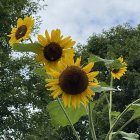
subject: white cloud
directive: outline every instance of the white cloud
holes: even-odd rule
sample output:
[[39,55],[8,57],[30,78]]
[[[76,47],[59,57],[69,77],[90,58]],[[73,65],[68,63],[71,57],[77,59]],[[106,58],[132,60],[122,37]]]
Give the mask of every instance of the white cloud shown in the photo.
[[93,32],[98,33],[99,33],[104,29],[108,29],[113,26],[124,23],[129,22],[135,25],[139,23],[140,21],[140,0],[47,0],[46,3],[49,6],[45,8],[47,9],[39,12],[39,15],[41,15],[43,22],[41,26],[40,27],[40,34],[44,34],[45,30],[47,29],[50,31],[55,28],[60,28],[65,36],[70,35],[71,35],[74,40],[78,43],[86,43],[86,42],[88,38]]

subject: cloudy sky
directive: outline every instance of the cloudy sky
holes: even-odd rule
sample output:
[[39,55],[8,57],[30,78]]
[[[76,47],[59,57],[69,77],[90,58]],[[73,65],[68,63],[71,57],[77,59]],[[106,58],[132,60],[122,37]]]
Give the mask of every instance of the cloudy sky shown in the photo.
[[56,28],[60,28],[62,32],[62,34],[66,36],[71,35],[73,39],[74,40],[78,43],[85,44],[88,38],[93,32],[96,33],[101,33],[103,29],[107,30],[111,27],[116,25],[126,23],[126,22],[135,27],[136,25],[140,23],[140,0],[46,0],[46,4],[48,5],[45,10],[40,11],[37,15],[40,15],[43,22],[40,26],[40,30],[39,33],[43,35],[46,29],[50,31]]

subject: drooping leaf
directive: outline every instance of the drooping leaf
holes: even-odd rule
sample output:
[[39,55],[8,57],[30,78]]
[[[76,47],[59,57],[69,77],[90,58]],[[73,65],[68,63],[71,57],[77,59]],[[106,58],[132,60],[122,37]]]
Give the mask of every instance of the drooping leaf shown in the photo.
[[121,63],[117,58],[116,60],[115,60],[110,64],[110,68],[120,69],[121,67],[125,66],[125,65]]
[[[51,117],[52,121],[52,125],[57,128],[60,126],[65,126],[69,125],[69,123],[66,117],[59,104],[56,100],[48,104],[47,108]],[[73,124],[74,124],[79,120],[81,116],[83,116],[87,114],[84,106],[81,104],[79,108],[74,109],[73,107],[67,108],[65,108],[66,111],[72,123]]]
[[139,135],[135,133],[127,133],[123,131],[119,131],[119,133],[117,134],[121,134],[124,139],[129,140],[139,140]]
[[91,87],[91,88],[94,92],[98,92],[98,93],[106,91],[116,91],[116,89],[110,87],[104,86],[106,87],[99,86],[97,87]]
[[17,43],[13,45],[12,48],[17,51],[22,52],[31,52],[36,53],[41,46],[39,43],[29,43],[27,44]]
[[129,110],[134,110],[134,113],[132,117],[130,118],[135,119],[140,117],[140,104],[133,104],[130,108]]
[[91,62],[96,62],[103,61],[103,59],[93,54],[90,54],[89,58],[88,59],[88,63]]

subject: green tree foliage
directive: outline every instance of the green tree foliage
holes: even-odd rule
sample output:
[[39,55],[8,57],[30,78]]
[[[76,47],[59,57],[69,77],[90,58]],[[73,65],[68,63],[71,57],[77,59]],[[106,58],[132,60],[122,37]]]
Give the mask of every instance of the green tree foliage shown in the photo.
[[[134,100],[140,98],[140,44],[140,28],[139,24],[136,28],[133,28],[127,24],[126,24],[122,26],[121,25],[114,27],[107,31],[102,32],[101,34],[93,34],[88,40],[87,45],[80,45],[78,46],[79,50],[77,51],[77,55],[82,55],[83,64],[88,62],[87,61],[87,57],[88,58],[90,54],[94,54],[103,58],[110,59],[116,59],[121,56],[123,56],[128,65],[128,70],[125,76],[122,77],[121,80],[114,80],[114,87],[122,90],[120,90],[113,93],[113,110],[122,111],[125,107],[127,105],[133,101]],[[102,140],[109,129],[108,118],[108,107],[106,99],[104,95],[105,94],[99,94],[97,93],[95,98],[94,117],[96,131],[99,140]],[[106,67],[100,62],[96,62],[94,69],[101,71],[99,77],[100,81],[106,81],[107,84],[109,84],[109,80],[108,71]],[[135,132],[139,134],[140,134],[140,119],[137,119],[125,127],[124,130],[128,132]],[[130,113],[126,115],[126,117],[119,123],[122,124],[131,116],[131,113]],[[107,94],[108,96],[108,93],[104,93]]]
[[18,53],[13,55],[11,48],[8,44],[8,40],[9,40],[7,36],[10,32],[12,27],[16,25],[16,22],[19,17],[22,17],[35,14],[42,8],[39,2],[35,2],[28,0],[0,0],[0,23],[1,27],[0,34],[0,139],[13,140],[17,139],[18,140],[47,140],[56,139],[57,133],[53,129],[50,123],[49,118],[50,120],[47,110],[46,106],[49,102],[51,100],[49,96],[48,92],[46,92],[44,78],[37,75],[33,73],[34,69],[37,65],[33,59],[29,56],[34,54],[27,54],[19,55]]

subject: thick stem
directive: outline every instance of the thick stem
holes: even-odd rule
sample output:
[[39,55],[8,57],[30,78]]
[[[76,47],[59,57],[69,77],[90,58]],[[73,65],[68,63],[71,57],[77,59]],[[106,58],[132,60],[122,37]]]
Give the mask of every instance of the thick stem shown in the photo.
[[73,131],[74,135],[75,135],[77,140],[81,140],[80,139],[72,123],[70,119],[63,106],[59,98],[57,98],[57,100],[59,104],[65,115],[68,120],[71,127]]
[[93,140],[97,140],[95,131],[92,117],[92,110],[90,106],[90,102],[88,105],[88,109],[89,113],[88,112],[89,118],[89,124],[91,132],[91,133]]
[[[112,126],[112,120],[111,116],[112,108],[112,93],[113,91],[111,89],[110,93],[109,106],[109,118],[110,130]],[[113,81],[113,77],[111,75],[110,86],[112,89]],[[109,138],[109,140],[111,140],[112,134],[113,133],[110,133]]]
[[132,105],[138,102],[140,102],[140,98],[136,100],[127,106],[125,110],[121,113],[112,125],[112,126],[107,135],[105,139],[106,140],[108,140],[110,134],[113,130],[117,124],[120,119],[121,117],[122,119],[122,117],[128,110]]

